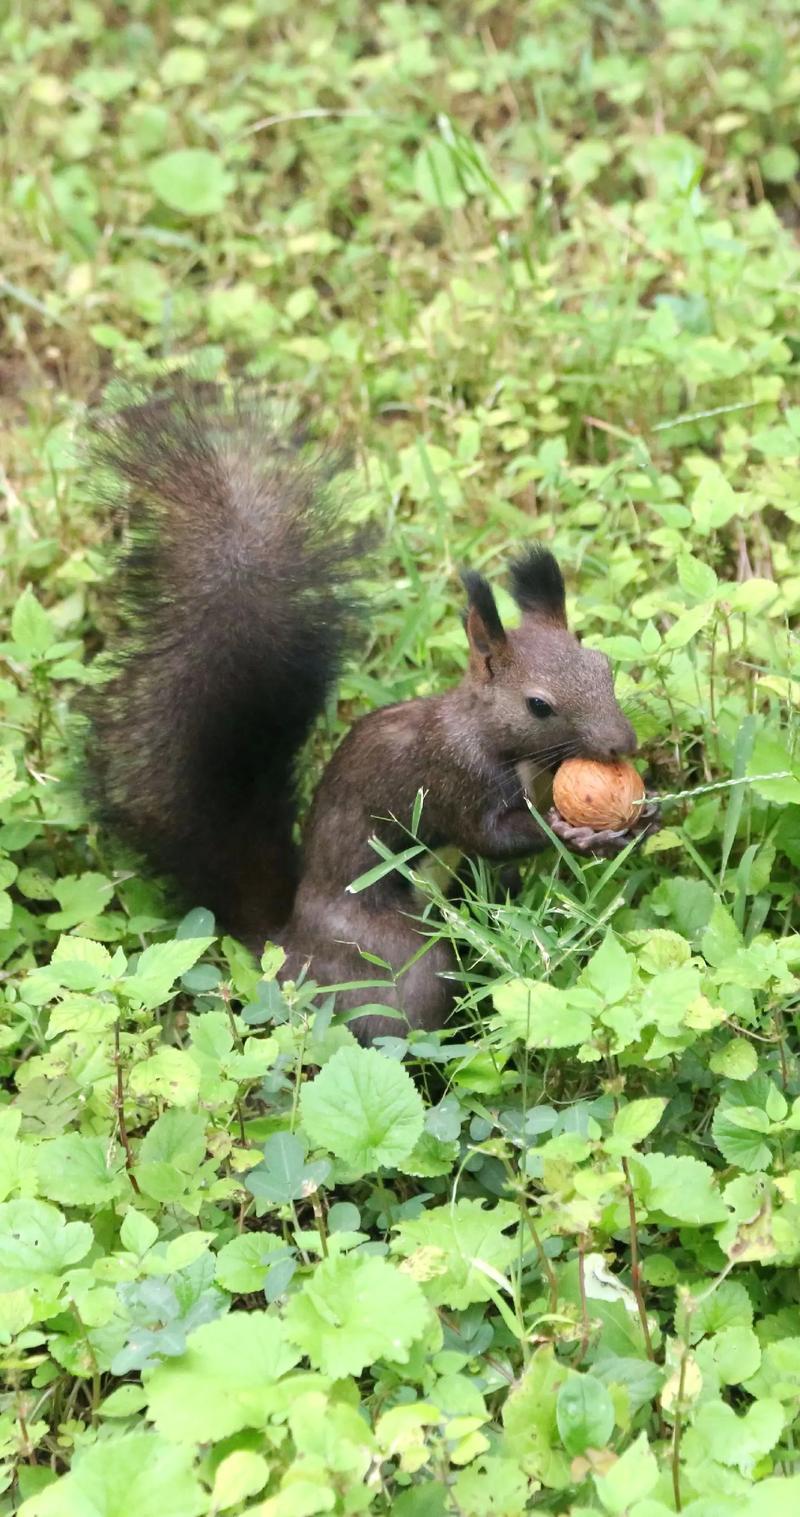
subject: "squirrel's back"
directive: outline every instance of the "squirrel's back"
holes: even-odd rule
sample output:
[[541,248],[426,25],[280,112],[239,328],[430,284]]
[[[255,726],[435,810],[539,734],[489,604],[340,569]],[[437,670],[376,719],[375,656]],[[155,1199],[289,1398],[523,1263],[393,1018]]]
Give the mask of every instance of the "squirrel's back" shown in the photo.
[[187,902],[211,906],[223,924],[244,935],[263,935],[287,919],[296,884],[294,774],[297,756],[324,704],[357,623],[352,585],[362,549],[360,534],[344,523],[325,470],[310,465],[271,428],[259,401],[206,384],[183,384],[163,394],[136,399],[93,423],[92,446],[103,501],[115,509],[127,501],[130,527],[117,581],[119,632],[112,646],[113,677],[89,696],[88,766],[101,818],[158,869],[174,878]]

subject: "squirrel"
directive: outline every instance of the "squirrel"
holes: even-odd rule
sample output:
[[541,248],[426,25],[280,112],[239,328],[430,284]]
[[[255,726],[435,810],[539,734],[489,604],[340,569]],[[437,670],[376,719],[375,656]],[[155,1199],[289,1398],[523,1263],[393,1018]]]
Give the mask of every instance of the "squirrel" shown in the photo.
[[[324,709],[346,655],[354,650],[365,608],[357,588],[365,549],[363,532],[347,524],[326,472],[272,430],[258,403],[214,385],[185,383],[135,399],[90,424],[91,452],[105,482],[102,496],[116,512],[127,495],[131,536],[116,580],[121,629],[110,650],[111,678],[88,694],[88,763],[97,817],[177,886],[187,904],[205,904],[224,927],[260,953],[268,940],[285,950],[281,978],[341,987],[336,1002],[359,1041],[445,1025],[457,994],[455,957],[449,944],[421,927],[413,886],[394,870],[353,894],[347,888],[375,864],[374,836],[394,852],[405,847],[416,797],[425,793],[416,836],[432,853],[447,847],[492,861],[514,861],[549,845],[528,804],[535,782],[571,755],[610,760],[637,751],[635,731],[616,701],[609,661],[568,631],[563,575],[549,550],[532,546],[510,564],[511,591],[522,615],[518,629],[503,627],[491,587],[479,572],[463,573],[468,668],[456,688],[377,709],[357,720],[336,749],[315,791],[300,850],[295,843],[297,761],[315,722]],[[547,825],[575,851],[611,853],[626,846],[647,818],[625,834],[571,828],[551,809]],[[386,984],[375,991],[375,957],[392,967]]]

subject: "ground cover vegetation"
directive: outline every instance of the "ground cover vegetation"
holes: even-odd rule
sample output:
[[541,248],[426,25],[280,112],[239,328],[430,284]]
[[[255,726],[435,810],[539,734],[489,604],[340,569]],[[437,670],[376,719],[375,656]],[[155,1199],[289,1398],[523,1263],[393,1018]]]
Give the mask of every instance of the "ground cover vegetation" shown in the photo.
[[[11,3],[2,22],[2,543],[3,547],[0,786],[0,1359],[0,1512],[31,1517],[191,1517],[214,1513],[507,1517],[526,1511],[640,1517],[790,1517],[800,1500],[800,1073],[798,1069],[800,797],[796,618],[800,607],[800,281],[799,214],[800,17],[793,0],[624,0],[290,5],[289,0]],[[457,569],[465,561],[498,578],[512,546],[535,539],[552,545],[567,569],[573,625],[611,657],[663,805],[661,833],[622,861],[582,862],[554,851],[533,862],[513,900],[476,866],[461,905],[437,899],[464,966],[464,998],[451,1031],[360,1050],[323,998],[276,988],[276,951],[254,963],[201,906],[177,916],[161,886],[99,836],[72,781],[78,736],[71,713],[108,626],[103,594],[116,525],[97,514],[75,439],[112,371],[144,373],[188,364],[210,376],[249,373],[321,435],[350,437],[357,508],[385,520],[363,650],[309,756],[307,785],[354,713],[453,681],[465,659]]]

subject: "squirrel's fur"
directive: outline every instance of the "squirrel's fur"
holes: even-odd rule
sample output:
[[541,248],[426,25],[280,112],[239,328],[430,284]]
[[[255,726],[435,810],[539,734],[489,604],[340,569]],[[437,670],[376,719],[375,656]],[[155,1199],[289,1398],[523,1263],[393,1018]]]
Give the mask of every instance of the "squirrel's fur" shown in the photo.
[[[127,406],[94,425],[94,453],[113,492],[127,490],[132,540],[123,565],[123,632],[114,651],[115,676],[91,695],[91,765],[96,795],[105,821],[180,885],[186,903],[210,905],[220,922],[258,947],[269,937],[287,950],[284,975],[296,978],[306,967],[320,986],[373,980],[372,988],[348,989],[337,1000],[343,1010],[379,1003],[386,1013],[364,1015],[351,1024],[362,1038],[445,1023],[454,995],[455,959],[447,942],[423,935],[412,888],[395,870],[354,895],[347,887],[376,863],[372,836],[394,851],[404,848],[418,791],[425,792],[418,837],[431,851],[449,846],[494,860],[514,859],[548,845],[526,802],[535,782],[572,753],[603,759],[636,750],[635,734],[616,703],[608,661],[598,652],[583,648],[567,629],[562,575],[551,553],[532,548],[512,564],[510,584],[523,616],[518,629],[504,629],[490,587],[481,574],[466,574],[469,666],[462,683],[445,693],[377,710],[354,724],[321,778],[305,829],[302,867],[293,848],[295,761],[351,644],[358,611],[353,589],[363,545],[339,514],[326,481],[273,435],[255,404],[202,385]],[[388,965],[384,975],[364,953]]]

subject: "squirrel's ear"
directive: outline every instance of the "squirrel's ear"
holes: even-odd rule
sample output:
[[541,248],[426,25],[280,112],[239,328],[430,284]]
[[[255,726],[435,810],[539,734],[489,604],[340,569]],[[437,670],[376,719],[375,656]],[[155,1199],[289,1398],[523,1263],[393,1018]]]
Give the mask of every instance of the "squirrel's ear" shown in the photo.
[[468,605],[464,620],[470,651],[470,661],[474,671],[482,679],[492,678],[492,658],[502,658],[507,652],[507,640],[492,591],[486,579],[476,572],[468,571],[461,575],[468,597]]
[[512,593],[523,614],[566,627],[565,587],[560,568],[552,553],[538,545],[529,549],[511,563],[510,572]]

